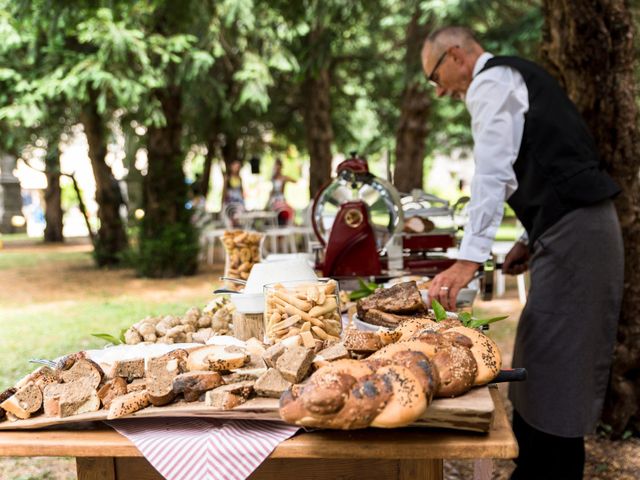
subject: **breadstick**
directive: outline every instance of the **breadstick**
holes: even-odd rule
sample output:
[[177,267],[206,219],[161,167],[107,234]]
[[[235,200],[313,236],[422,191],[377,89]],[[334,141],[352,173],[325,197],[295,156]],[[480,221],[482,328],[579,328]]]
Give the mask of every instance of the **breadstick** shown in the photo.
[[308,311],[309,315],[314,317],[318,317],[325,314],[331,313],[337,309],[337,303],[335,297],[328,297],[323,305],[319,305],[312,308]]
[[322,340],[327,340],[329,337],[325,331],[320,327],[316,326],[312,326],[311,328],[313,333],[314,333]]
[[276,332],[280,330],[285,329],[294,325],[300,321],[301,319],[302,318],[298,315],[294,315],[292,316],[287,318],[276,324],[271,328],[271,332]]
[[291,305],[285,307],[286,314],[291,315],[298,315],[304,320],[312,323],[312,324],[320,327],[324,325],[322,321],[318,319],[311,316],[307,313],[298,309]]
[[289,304],[292,305],[302,311],[307,312],[312,308],[312,304],[309,302],[301,300],[292,295],[286,293],[281,291],[276,291],[274,295]]

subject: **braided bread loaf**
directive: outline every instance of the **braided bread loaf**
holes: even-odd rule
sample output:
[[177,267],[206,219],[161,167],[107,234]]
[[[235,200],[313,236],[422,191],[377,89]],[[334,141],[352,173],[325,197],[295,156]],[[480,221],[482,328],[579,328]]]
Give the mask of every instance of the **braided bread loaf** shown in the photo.
[[305,384],[295,386],[283,394],[280,400],[280,415],[287,422],[310,427],[341,429],[356,429],[370,426],[388,428],[410,425],[422,416],[434,397],[450,397],[462,395],[475,385],[485,384],[495,378],[501,366],[500,354],[494,342],[481,333],[452,322],[445,326],[426,320],[410,320],[382,339],[383,343],[390,339],[401,339],[385,346],[364,360],[343,359],[331,363],[317,370]]

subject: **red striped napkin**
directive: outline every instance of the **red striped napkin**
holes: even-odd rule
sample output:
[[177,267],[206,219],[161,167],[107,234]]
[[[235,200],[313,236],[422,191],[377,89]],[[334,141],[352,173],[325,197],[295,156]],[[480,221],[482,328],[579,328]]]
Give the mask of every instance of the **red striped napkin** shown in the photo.
[[156,418],[152,419],[120,420],[106,422],[133,443],[156,470],[168,480],[198,480],[202,479],[243,480],[249,477],[280,443],[295,434],[300,428],[278,422],[192,418]]

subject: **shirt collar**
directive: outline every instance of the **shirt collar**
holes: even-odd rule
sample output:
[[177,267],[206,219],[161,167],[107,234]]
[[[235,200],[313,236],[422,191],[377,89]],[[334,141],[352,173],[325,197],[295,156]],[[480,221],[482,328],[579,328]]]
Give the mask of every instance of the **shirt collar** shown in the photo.
[[472,77],[475,78],[478,73],[483,69],[486,63],[489,59],[493,58],[494,55],[488,52],[485,52],[479,56],[474,66],[473,71]]

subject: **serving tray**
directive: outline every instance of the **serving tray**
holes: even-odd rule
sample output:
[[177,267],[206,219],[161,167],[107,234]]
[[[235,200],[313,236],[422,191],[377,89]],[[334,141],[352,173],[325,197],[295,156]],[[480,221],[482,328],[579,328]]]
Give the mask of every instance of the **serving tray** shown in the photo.
[[[421,418],[411,426],[417,427],[436,427],[479,432],[488,432],[492,421],[495,407],[488,386],[473,389],[464,395],[453,398],[434,400]],[[255,398],[231,410],[217,410],[207,406],[202,402],[191,402],[179,401],[163,407],[148,407],[121,419],[128,419],[162,417],[206,417],[211,418],[274,421],[281,421],[278,411],[278,400],[269,398]],[[84,422],[107,420],[107,410],[99,411],[62,418],[40,415],[24,420],[0,422],[0,430],[33,429]]]

